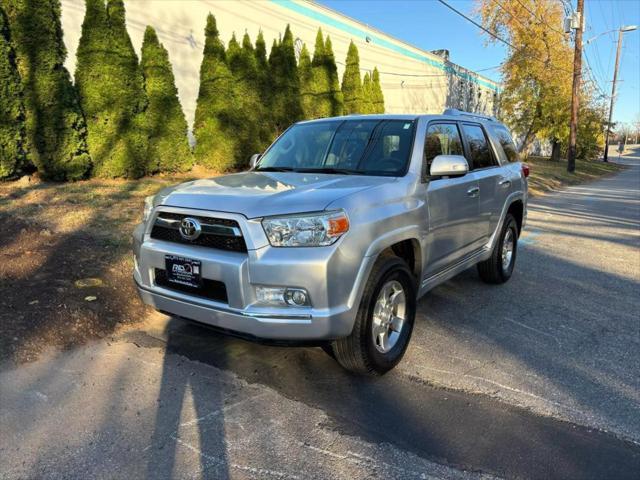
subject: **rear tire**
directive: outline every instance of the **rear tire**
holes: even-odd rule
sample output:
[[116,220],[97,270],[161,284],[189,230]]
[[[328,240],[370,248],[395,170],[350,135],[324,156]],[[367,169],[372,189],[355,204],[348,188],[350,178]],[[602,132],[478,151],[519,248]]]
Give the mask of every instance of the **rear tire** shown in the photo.
[[376,376],[384,374],[400,362],[407,348],[413,329],[416,307],[416,287],[415,280],[406,263],[401,259],[392,255],[385,255],[378,259],[368,279],[358,311],[352,333],[347,337],[336,340],[331,345],[334,357],[341,366],[354,373]]
[[478,263],[477,267],[480,277],[484,282],[492,284],[501,284],[507,282],[512,275],[515,264],[517,252],[518,228],[516,220],[511,214],[507,214],[501,230],[499,238],[494,247],[490,258],[485,261]]

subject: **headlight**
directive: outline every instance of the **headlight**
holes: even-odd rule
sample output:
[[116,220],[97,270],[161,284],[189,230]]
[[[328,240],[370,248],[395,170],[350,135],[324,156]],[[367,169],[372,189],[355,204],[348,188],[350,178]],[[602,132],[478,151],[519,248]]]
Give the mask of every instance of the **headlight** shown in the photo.
[[316,214],[262,219],[262,225],[271,245],[277,247],[296,247],[325,246],[333,244],[341,236],[349,230],[349,220],[344,211],[337,211],[320,214]]
[[142,220],[143,222],[147,222],[153,209],[153,203],[154,197],[152,194],[151,196],[147,196],[144,201],[143,219]]

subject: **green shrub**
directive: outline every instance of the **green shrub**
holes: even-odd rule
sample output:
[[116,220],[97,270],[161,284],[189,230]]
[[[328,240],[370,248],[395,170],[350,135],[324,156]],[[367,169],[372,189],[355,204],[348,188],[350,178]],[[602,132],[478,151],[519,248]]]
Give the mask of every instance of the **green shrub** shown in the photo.
[[80,101],[87,120],[89,150],[94,162],[94,174],[101,177],[120,177],[137,178],[145,173],[146,165],[147,141],[145,133],[144,112],[147,104],[142,73],[125,24],[125,8],[122,0],[109,0],[105,8],[104,0],[86,0],[86,11],[77,56],[76,83],[80,97]]
[[238,149],[237,138],[233,130],[234,118],[233,107],[237,101],[234,90],[234,79],[226,60],[226,55],[224,46],[220,39],[214,15],[208,14],[205,30],[205,42],[203,58],[200,71],[200,86],[195,115],[194,134],[196,138],[195,155],[197,163],[222,172],[231,170],[236,167],[236,159],[235,154]]
[[373,113],[385,113],[384,98],[380,83],[380,76],[377,67],[374,67],[372,75],[372,91]]
[[300,100],[300,88],[295,55],[293,35],[288,24],[287,26],[282,41],[274,44],[270,53],[269,60],[271,78],[272,98],[270,111],[272,116],[274,128],[274,134],[277,135],[294,123],[304,117]]
[[304,119],[310,119],[317,118],[320,116],[317,111],[317,97],[316,86],[314,82],[314,73],[310,56],[306,44],[304,44],[299,57],[298,66],[298,72],[300,88],[301,105]]
[[264,114],[265,109],[260,97],[260,87],[256,55],[249,34],[244,34],[241,48],[234,35],[231,40],[227,52],[227,61],[231,70],[234,80],[233,84],[236,103],[230,106],[232,110],[233,130],[238,140],[238,147],[235,153],[235,167],[243,168],[248,166],[250,156],[261,151],[262,147],[261,137],[263,136]]
[[25,116],[20,79],[16,64],[15,53],[12,46],[8,23],[3,9],[0,6],[0,178],[5,178],[16,174],[17,170],[22,166],[25,158],[24,150],[25,134]]
[[342,86],[342,91],[344,99],[344,114],[362,113],[363,107],[363,95],[359,64],[359,57],[357,48],[352,40],[349,46],[346,61],[346,65],[343,77]]
[[148,143],[146,158],[147,163],[146,168],[147,173],[187,171],[193,166],[193,158],[187,139],[187,123],[178,98],[178,93],[167,50],[159,41],[156,32],[152,27],[148,26],[145,31],[144,40],[142,45],[141,64],[148,104],[144,118]]
[[329,96],[331,103],[331,116],[339,116],[344,114],[344,97],[341,88],[331,41],[330,37],[327,35],[324,47],[325,59],[324,65],[325,69],[328,73],[329,92]]
[[254,53],[255,54],[257,71],[256,78],[260,100],[263,107],[264,116],[261,122],[260,137],[261,142],[259,150],[261,153],[275,138],[271,122],[266,120],[270,114],[270,109],[272,101],[272,96],[270,76],[270,71],[266,51],[266,45],[262,31],[259,31],[256,41]]
[[18,70],[22,81],[26,119],[26,147],[28,158],[36,167],[43,177],[56,180],[73,180],[82,178],[87,175],[91,167],[91,160],[87,151],[86,126],[78,101],[77,95],[64,64],[66,55],[60,19],[60,0],[1,0],[10,25]]
[[372,87],[371,78],[368,72],[364,76],[362,87],[362,109],[360,113],[367,114],[374,113],[374,108],[372,98]]

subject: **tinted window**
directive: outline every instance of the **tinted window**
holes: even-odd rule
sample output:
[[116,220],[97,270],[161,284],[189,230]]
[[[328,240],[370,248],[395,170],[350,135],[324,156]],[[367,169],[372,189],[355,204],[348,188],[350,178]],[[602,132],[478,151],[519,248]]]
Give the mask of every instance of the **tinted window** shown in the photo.
[[425,173],[428,175],[433,159],[438,155],[463,155],[462,143],[458,129],[455,124],[431,124],[428,128],[425,141],[424,154]]
[[490,128],[492,133],[499,142],[498,154],[504,153],[503,160],[510,162],[515,162],[519,161],[519,158],[516,147],[506,127],[499,125],[492,125]]
[[[326,170],[330,173],[353,173],[373,175],[388,175],[392,176],[404,174],[411,150],[413,139],[414,121],[386,120],[346,120],[342,121],[318,122],[294,125],[281,136],[260,160],[256,170],[280,168],[296,171],[319,171]],[[334,172],[337,168],[342,172]]]
[[483,131],[481,127],[477,125],[473,125],[463,124],[463,130],[468,146],[467,158],[473,169],[479,169],[493,166],[494,164],[490,149]]

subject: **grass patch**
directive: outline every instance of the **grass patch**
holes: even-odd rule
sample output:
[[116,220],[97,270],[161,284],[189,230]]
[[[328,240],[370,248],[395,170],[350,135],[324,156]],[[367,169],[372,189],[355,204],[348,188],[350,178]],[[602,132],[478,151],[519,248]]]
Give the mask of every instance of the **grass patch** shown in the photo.
[[551,161],[549,157],[531,156],[527,158],[526,163],[530,165],[531,171],[529,178],[529,190],[531,194],[538,195],[553,191],[565,186],[579,184],[585,182],[592,181],[601,177],[619,171],[625,167],[612,163],[605,163],[601,161],[591,161],[577,160],[576,165],[576,169],[574,173],[567,172],[567,163],[565,159],[557,162]]

